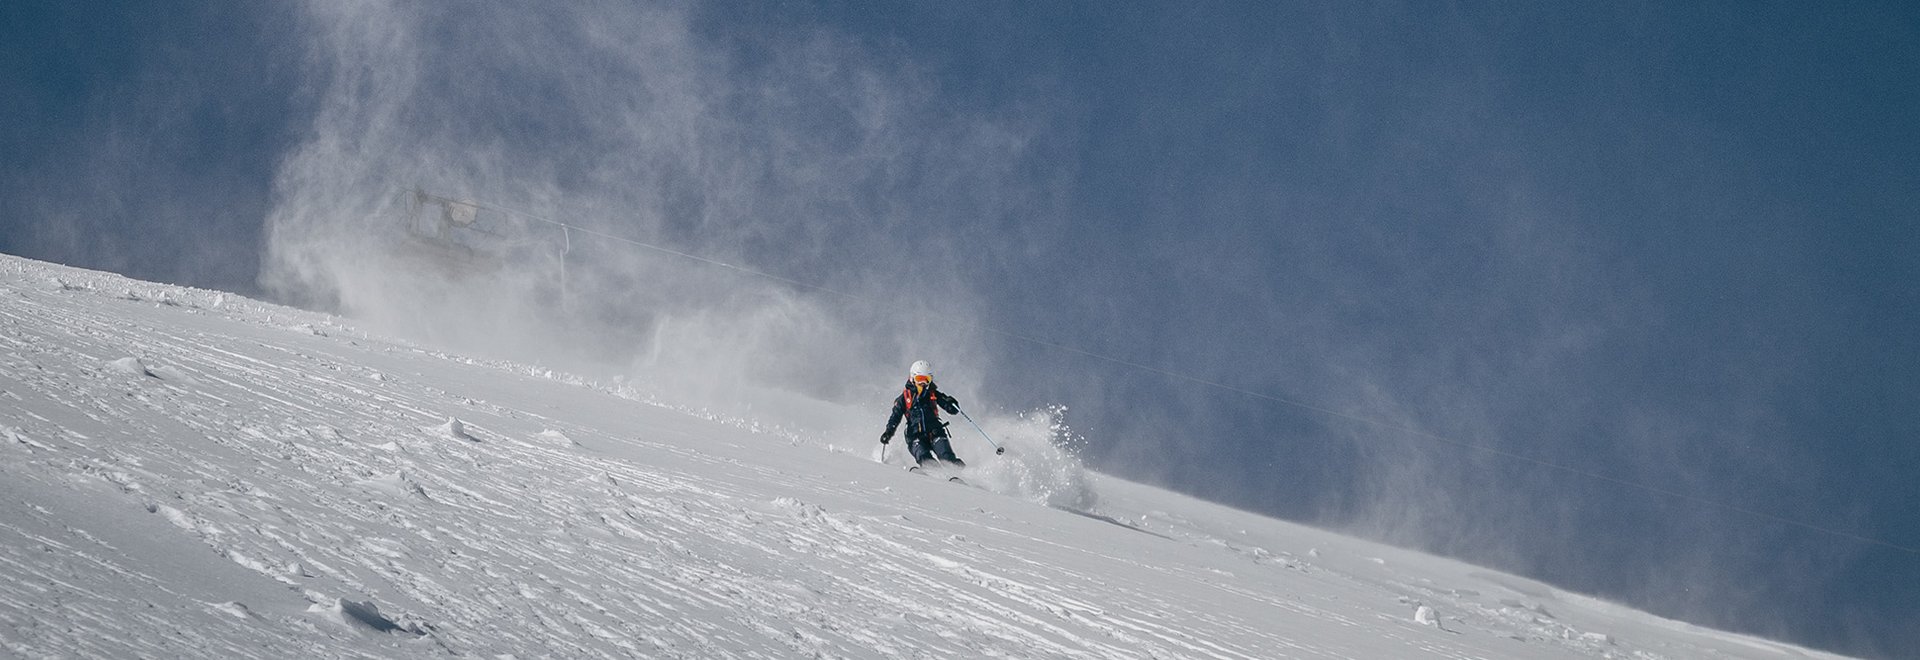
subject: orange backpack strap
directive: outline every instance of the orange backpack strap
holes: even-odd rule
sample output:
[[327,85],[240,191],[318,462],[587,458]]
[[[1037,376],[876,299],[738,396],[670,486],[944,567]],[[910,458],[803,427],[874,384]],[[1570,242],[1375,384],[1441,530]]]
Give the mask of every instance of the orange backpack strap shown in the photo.
[[910,411],[913,405],[914,399],[910,388],[903,387],[903,392],[902,397],[905,402],[905,410]]

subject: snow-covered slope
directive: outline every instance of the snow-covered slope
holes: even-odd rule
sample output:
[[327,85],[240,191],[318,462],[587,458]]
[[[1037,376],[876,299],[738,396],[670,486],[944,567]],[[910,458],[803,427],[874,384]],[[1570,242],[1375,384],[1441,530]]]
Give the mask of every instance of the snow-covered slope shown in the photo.
[[978,450],[972,487],[873,463],[865,446],[841,448],[770,420],[732,419],[679,408],[623,385],[599,385],[532,367],[473,359],[367,335],[342,319],[236,298],[7,257],[0,259],[0,657],[330,657],[455,655],[541,657],[1213,657],[1278,658],[1806,657],[1823,655],[1763,640],[1696,628],[1482,569],[1328,533],[1081,471],[1030,422],[995,420],[1017,449],[998,459]]

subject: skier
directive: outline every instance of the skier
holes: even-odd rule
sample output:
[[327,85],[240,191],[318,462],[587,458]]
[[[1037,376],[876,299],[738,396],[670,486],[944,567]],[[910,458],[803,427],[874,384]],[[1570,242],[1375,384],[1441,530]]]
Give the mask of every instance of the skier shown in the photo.
[[957,467],[965,467],[965,463],[953,454],[945,422],[940,420],[939,410],[943,409],[952,414],[960,414],[957,402],[949,395],[940,392],[933,381],[931,364],[923,359],[911,364],[909,380],[896,400],[880,441],[884,445],[889,443],[903,418],[906,422],[905,436],[909,452],[919,466],[933,466],[943,461]]

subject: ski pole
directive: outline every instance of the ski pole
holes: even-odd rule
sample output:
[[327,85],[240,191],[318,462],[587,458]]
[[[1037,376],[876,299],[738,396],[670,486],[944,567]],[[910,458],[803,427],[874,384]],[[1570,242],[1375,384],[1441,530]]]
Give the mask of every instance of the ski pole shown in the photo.
[[1006,449],[994,442],[974,420],[964,411],[959,412],[970,424],[974,426],[989,443],[991,445],[995,446],[997,455],[1003,455]]

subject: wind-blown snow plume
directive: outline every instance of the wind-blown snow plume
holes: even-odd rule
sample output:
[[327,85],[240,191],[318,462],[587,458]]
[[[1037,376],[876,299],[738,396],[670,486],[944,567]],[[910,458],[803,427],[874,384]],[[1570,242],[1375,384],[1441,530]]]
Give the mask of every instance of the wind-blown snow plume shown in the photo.
[[390,2],[308,3],[309,67],[326,87],[309,138],[280,165],[264,283],[281,297],[341,310],[411,336],[584,368],[626,365],[652,382],[737,402],[739,381],[821,397],[865,397],[889,385],[905,354],[951,360],[972,354],[971,330],[950,320],[970,318],[973,298],[950,275],[962,238],[942,230],[953,218],[1004,215],[1032,194],[1013,177],[1031,127],[992,113],[953,109],[908,65],[882,64],[885,54],[824,30],[730,18],[722,31],[685,5],[508,3],[454,8]]

